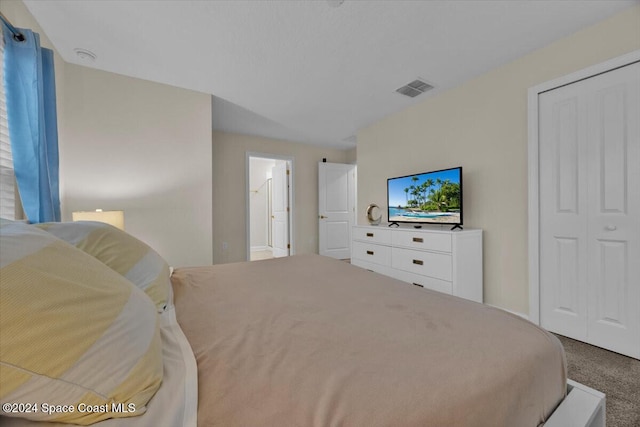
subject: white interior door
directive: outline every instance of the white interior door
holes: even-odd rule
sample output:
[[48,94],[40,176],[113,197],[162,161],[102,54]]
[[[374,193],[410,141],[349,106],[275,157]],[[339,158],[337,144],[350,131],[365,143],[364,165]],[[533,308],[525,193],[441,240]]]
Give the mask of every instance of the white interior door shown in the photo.
[[355,221],[355,165],[320,162],[319,167],[319,254],[339,259],[350,259],[351,247],[351,228]]
[[636,63],[540,94],[539,98],[540,242],[540,324],[549,330],[635,357],[640,357],[640,120],[640,64]]
[[587,134],[589,157],[587,168],[589,194],[588,201],[588,273],[588,324],[589,342],[621,353],[640,358],[640,62],[594,78],[587,102]]
[[273,256],[278,257],[288,256],[290,248],[289,229],[289,171],[286,162],[282,161],[277,164],[272,170],[272,220]]
[[547,329],[585,342],[587,335],[587,294],[586,290],[587,270],[587,236],[586,209],[587,187],[578,183],[586,181],[586,145],[585,106],[580,94],[582,89],[579,85],[569,85],[540,95],[540,120],[540,237],[541,325]]

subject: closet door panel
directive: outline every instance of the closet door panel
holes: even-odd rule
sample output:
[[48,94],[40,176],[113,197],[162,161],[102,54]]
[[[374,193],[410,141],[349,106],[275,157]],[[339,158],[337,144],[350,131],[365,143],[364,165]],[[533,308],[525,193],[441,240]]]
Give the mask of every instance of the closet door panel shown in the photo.
[[636,63],[539,94],[540,282],[540,317],[542,326],[555,332],[640,359],[640,64]]
[[588,257],[588,285],[589,289],[588,320],[589,342],[629,355],[640,357],[640,119],[640,63],[609,72],[589,80],[591,85],[587,99],[588,129],[588,186],[589,190],[588,207]]
[[586,340],[587,293],[586,288],[586,195],[586,186],[582,184],[586,179],[586,149],[585,104],[580,87],[571,85],[540,95],[540,146],[540,277],[541,325],[547,329],[580,340]]

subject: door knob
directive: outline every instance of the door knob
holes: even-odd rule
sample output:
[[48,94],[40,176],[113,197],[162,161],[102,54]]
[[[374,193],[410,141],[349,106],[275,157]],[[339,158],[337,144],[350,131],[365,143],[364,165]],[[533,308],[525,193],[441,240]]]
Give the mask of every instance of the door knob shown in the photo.
[[610,225],[612,224],[605,226],[605,229],[608,231],[614,231],[618,228],[614,225]]
[[329,218],[323,215],[319,215],[319,218],[322,219],[326,219]]

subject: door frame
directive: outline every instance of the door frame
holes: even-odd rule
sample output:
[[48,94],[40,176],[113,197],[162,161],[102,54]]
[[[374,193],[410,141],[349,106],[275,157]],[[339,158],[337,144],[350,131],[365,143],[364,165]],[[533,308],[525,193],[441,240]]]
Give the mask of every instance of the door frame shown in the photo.
[[290,247],[289,254],[290,256],[295,254],[295,237],[294,233],[295,203],[294,194],[295,196],[294,185],[294,157],[292,156],[247,151],[245,154],[245,203],[246,255],[246,260],[250,261],[251,257],[250,246],[251,248],[250,231],[250,195],[251,191],[250,186],[250,158],[259,158],[279,160],[283,160],[288,162],[290,167],[289,184],[289,216],[288,214]]
[[529,265],[529,320],[538,325],[540,324],[540,269],[539,236],[540,230],[539,215],[539,137],[538,133],[539,125],[539,110],[538,99],[540,94],[551,90],[611,71],[618,68],[640,61],[640,49],[627,54],[613,58],[570,74],[536,85],[528,90],[528,243]]

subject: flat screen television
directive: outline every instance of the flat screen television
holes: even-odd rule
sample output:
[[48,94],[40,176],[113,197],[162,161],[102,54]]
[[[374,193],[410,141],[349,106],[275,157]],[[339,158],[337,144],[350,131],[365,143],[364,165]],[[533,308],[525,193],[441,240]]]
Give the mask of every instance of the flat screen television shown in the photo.
[[463,195],[462,166],[453,168],[428,172],[387,179],[387,193],[388,219],[390,223],[433,224],[452,225],[458,229],[463,223]]

